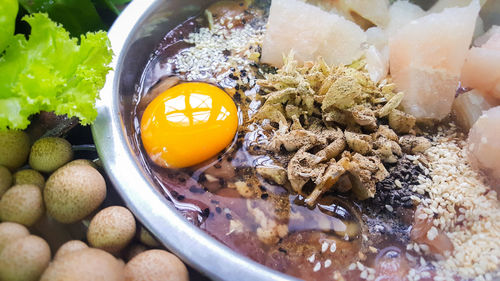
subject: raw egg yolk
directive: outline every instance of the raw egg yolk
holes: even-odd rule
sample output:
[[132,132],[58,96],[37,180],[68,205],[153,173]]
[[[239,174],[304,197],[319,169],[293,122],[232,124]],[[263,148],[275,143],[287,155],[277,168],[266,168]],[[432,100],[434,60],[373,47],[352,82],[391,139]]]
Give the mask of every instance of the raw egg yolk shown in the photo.
[[214,85],[198,82],[191,82],[177,85],[167,90],[154,99],[147,107],[141,119],[141,136],[144,147],[150,158],[158,165],[171,168],[182,168],[195,165],[214,157],[231,143],[236,133],[238,124],[237,108],[234,102],[228,94]]

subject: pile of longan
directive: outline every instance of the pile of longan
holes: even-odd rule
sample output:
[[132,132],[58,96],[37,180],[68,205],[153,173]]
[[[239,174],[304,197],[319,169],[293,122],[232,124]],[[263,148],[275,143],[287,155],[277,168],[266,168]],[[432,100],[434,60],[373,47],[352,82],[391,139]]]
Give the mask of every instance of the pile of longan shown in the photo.
[[184,264],[175,255],[157,248],[162,247],[144,227],[136,228],[135,218],[129,210],[121,206],[113,206],[99,209],[107,194],[106,183],[94,162],[83,159],[73,160],[73,152],[71,144],[63,138],[49,137],[39,139],[32,143],[28,134],[22,131],[0,131],[0,280],[51,280],[87,280],[91,281],[106,280],[188,280],[188,273]]

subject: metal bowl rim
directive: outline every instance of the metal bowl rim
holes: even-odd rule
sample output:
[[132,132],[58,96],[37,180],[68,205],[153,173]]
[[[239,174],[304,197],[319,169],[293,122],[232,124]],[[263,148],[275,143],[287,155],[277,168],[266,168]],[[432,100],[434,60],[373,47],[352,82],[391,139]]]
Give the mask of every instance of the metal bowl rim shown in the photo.
[[108,73],[105,84],[100,93],[100,98],[97,102],[98,117],[92,127],[92,134],[101,160],[108,176],[127,206],[134,214],[140,222],[146,226],[165,246],[191,266],[213,279],[223,280],[298,280],[273,270],[235,252],[190,223],[176,211],[174,207],[154,188],[151,180],[147,177],[135,156],[125,131],[122,116],[120,112],[119,87],[120,72],[123,68],[124,57],[132,41],[132,36],[148,15],[152,14],[164,1],[158,0],[137,0],[131,2],[114,23],[108,34],[114,54],[114,57],[110,65],[114,69]]

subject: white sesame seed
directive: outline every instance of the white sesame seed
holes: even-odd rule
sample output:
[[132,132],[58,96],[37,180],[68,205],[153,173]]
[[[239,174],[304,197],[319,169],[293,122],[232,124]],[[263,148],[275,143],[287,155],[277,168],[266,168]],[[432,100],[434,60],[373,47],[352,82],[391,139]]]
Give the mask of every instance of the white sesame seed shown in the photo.
[[[498,234],[500,219],[500,208],[496,196],[492,197],[490,187],[484,185],[482,176],[473,169],[468,162],[468,149],[464,137],[457,133],[454,125],[447,129],[439,128],[440,133],[432,137],[432,147],[427,150],[422,157],[426,159],[429,177],[418,177],[419,185],[411,189],[421,194],[429,193],[430,198],[421,200],[421,204],[427,217],[434,217],[431,228],[426,235],[429,240],[436,239],[440,232],[448,237],[454,245],[453,252],[446,251],[437,261],[431,262],[437,270],[433,280],[453,280],[453,276],[460,275],[465,279],[487,280],[486,274],[497,271],[500,265],[500,259],[492,258],[500,256],[500,252],[495,252],[490,249],[500,249],[500,240]],[[422,244],[418,248],[424,252],[429,253],[427,245]],[[425,277],[427,273],[418,274],[409,272],[411,276]],[[409,280],[417,280],[413,277]]]
[[229,69],[231,65],[236,66],[242,66],[249,74],[251,71],[250,65],[255,62],[247,58],[243,58],[235,56],[226,57],[223,53],[227,50],[232,50],[236,53],[242,53],[248,50],[252,45],[256,48],[261,44],[264,28],[259,26],[255,27],[249,24],[245,25],[241,28],[232,29],[232,23],[228,23],[229,30],[224,27],[225,19],[222,19],[220,24],[215,23],[212,29],[206,28],[202,28],[196,33],[190,33],[185,41],[196,46],[182,50],[173,58],[168,61],[174,64],[180,76],[188,80],[205,80],[212,76],[216,76],[217,82],[221,81],[228,75],[219,75],[223,69]]
[[336,244],[337,243],[333,242],[330,247],[330,252],[332,252],[332,253],[336,251]]
[[385,207],[389,212],[393,212],[393,207],[390,205],[385,205]]
[[428,217],[426,213],[422,213],[418,215],[417,218],[423,220],[427,218]]
[[421,244],[420,243],[419,248],[426,253],[428,253],[430,250],[429,246],[425,244]]
[[332,263],[330,259],[327,259],[324,263],[324,267],[326,268],[330,267]]
[[394,182],[395,184],[398,188],[402,188],[402,184],[397,178]]
[[426,278],[430,278],[431,276],[430,272],[426,271],[420,273],[421,277]]
[[320,270],[321,268],[321,263],[318,261],[315,265],[313,269],[314,272],[316,272]]
[[328,241],[327,243],[326,241],[322,243],[321,253],[322,252],[323,253],[327,251],[329,246]]
[[315,260],[315,254],[312,254],[307,260],[311,263],[313,263]]

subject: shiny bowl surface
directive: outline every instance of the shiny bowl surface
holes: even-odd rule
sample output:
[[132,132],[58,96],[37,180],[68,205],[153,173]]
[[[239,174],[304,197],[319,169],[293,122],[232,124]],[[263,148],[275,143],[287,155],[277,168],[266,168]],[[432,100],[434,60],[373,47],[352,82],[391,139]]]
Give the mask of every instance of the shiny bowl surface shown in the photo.
[[191,266],[213,279],[220,280],[291,280],[292,278],[261,265],[231,250],[190,223],[176,211],[172,204],[156,189],[154,184],[140,163],[131,138],[133,127],[132,112],[138,84],[143,70],[153,50],[168,31],[188,18],[199,13],[210,2],[205,0],[134,0],[122,13],[109,31],[109,36],[114,54],[111,66],[115,69],[108,74],[106,83],[100,94],[101,98],[97,105],[98,117],[92,128],[93,136],[104,167],[112,182],[128,207],[143,224],[170,250]]
[[[132,138],[134,126],[132,112],[141,76],[153,50],[168,31],[191,16],[197,15],[212,1],[206,0],[134,0],[122,13],[109,31],[110,41],[115,55],[111,65],[115,69],[108,74],[106,83],[100,94],[102,98],[97,102],[98,116],[92,128],[93,137],[106,172],[127,206],[144,225],[171,251],[180,257],[188,264],[213,279],[220,280],[256,281],[261,280],[297,280],[293,278],[265,267],[233,251],[187,221],[157,189],[141,164]],[[486,28],[500,23],[500,1],[489,0],[481,15]],[[418,4],[429,7],[435,0],[423,0]]]

